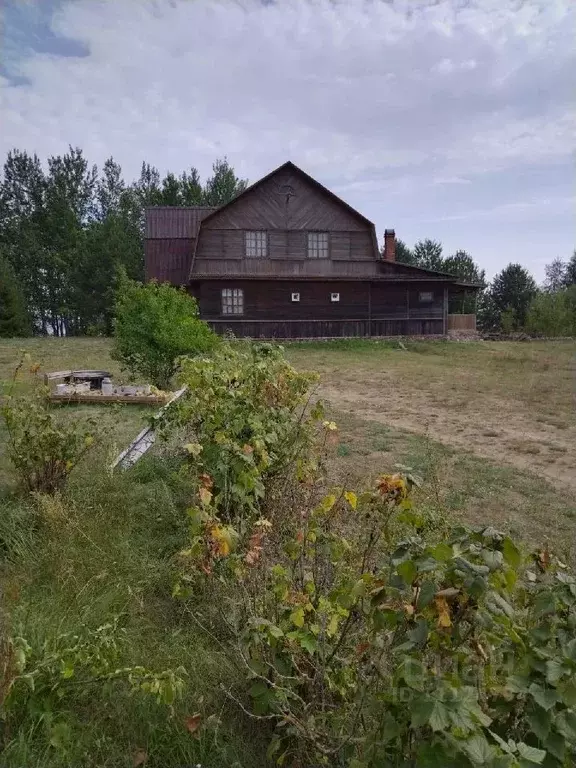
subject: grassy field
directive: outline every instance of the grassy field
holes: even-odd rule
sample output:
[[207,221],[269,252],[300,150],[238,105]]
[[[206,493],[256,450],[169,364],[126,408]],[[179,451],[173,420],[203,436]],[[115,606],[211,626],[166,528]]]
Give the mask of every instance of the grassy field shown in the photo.
[[[220,693],[220,684],[230,685],[238,674],[216,644],[204,638],[170,595],[174,575],[171,555],[186,543],[186,508],[191,491],[167,464],[147,458],[123,476],[109,475],[108,460],[142,428],[151,411],[136,407],[85,406],[64,409],[70,419],[94,414],[103,433],[99,448],[75,472],[66,494],[51,501],[21,498],[15,491],[12,471],[4,450],[5,432],[0,424],[0,616],[15,634],[52,644],[57,635],[85,623],[94,627],[120,615],[128,636],[123,665],[142,663],[155,670],[182,665],[188,670],[186,694],[170,715],[153,703],[137,701],[123,694],[100,692],[89,701],[79,699],[67,714],[75,736],[58,751],[26,725],[3,739],[10,745],[0,757],[1,768],[136,766],[138,755],[146,754],[146,767],[169,768],[200,764],[206,768],[255,768],[266,764],[265,747],[252,722]],[[576,538],[576,428],[574,390],[576,343],[405,343],[336,342],[290,345],[287,353],[296,366],[321,372],[320,395],[328,400],[331,415],[339,424],[340,440],[332,466],[333,475],[360,483],[400,462],[415,468],[425,477],[420,503],[476,524],[492,523],[536,544],[547,541],[573,561]],[[118,366],[109,359],[109,341],[95,339],[0,341],[0,386],[5,387],[22,348],[46,371],[74,367],[104,367],[119,376]],[[213,724],[195,739],[185,727],[185,717],[197,711]]]

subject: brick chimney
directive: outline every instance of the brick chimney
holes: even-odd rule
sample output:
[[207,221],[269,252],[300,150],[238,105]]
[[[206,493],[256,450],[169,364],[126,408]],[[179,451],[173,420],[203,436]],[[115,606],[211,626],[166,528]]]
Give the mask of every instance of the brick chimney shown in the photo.
[[386,229],[384,235],[384,252],[383,256],[384,260],[394,262],[396,258],[395,251],[396,246],[395,233],[394,229]]

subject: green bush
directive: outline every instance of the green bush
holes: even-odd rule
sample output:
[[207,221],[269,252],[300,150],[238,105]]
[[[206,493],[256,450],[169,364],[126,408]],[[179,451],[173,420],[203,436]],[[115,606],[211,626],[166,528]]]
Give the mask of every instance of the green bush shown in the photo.
[[285,360],[282,349],[268,344],[224,344],[211,358],[182,358],[180,380],[189,390],[175,407],[166,412],[166,426],[184,428],[191,441],[185,445],[191,469],[198,481],[200,503],[210,502],[224,518],[230,519],[255,514],[265,494],[265,481],[276,473],[284,471],[301,457],[307,455],[305,448],[310,438],[310,420],[320,419],[322,411],[318,406],[305,418],[302,410],[310,396],[310,389],[317,376],[298,372]]
[[572,286],[563,290],[551,293],[541,293],[535,297],[530,306],[527,317],[526,327],[529,332],[540,335],[553,337],[558,336],[576,336],[576,286]]
[[576,581],[565,565],[544,551],[526,558],[510,538],[493,529],[453,528],[448,535],[424,534],[427,522],[411,508],[410,491],[415,479],[401,475],[382,476],[375,488],[359,495],[341,488],[315,502],[312,483],[309,500],[274,522],[261,518],[245,533],[223,521],[207,506],[192,515],[193,546],[181,554],[189,587],[206,595],[199,624],[212,626],[245,671],[246,691],[229,688],[227,696],[264,725],[275,725],[267,754],[277,765],[322,765],[373,768],[385,766],[527,768],[537,765],[560,768],[574,765],[576,754]]
[[115,330],[112,356],[134,375],[143,377],[162,390],[168,388],[178,366],[177,359],[182,355],[193,355],[207,352],[215,346],[217,337],[204,322],[199,319],[196,301],[182,289],[178,289],[166,284],[151,282],[144,284],[129,280],[125,275],[120,278],[115,305]]
[[[47,389],[35,378],[31,388],[26,394],[16,395],[16,389],[19,385],[18,379],[25,362],[24,357],[15,370],[14,377],[0,412],[5,422],[8,436],[7,453],[18,475],[22,488],[28,492],[54,493],[64,487],[71,472],[94,444],[94,422],[91,418],[83,421],[68,421],[58,417],[50,406]],[[38,366],[32,366],[31,373],[36,374]]]

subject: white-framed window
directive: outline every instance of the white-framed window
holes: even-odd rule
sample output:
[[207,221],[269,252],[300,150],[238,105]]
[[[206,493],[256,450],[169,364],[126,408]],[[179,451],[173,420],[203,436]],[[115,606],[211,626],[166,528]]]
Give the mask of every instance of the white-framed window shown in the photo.
[[329,236],[327,232],[308,232],[308,258],[329,258]]
[[298,292],[293,292],[291,295],[291,301],[294,302],[299,302],[300,300],[300,293]]
[[331,293],[331,302],[339,302],[340,300],[340,294],[338,293]]
[[243,290],[226,288],[221,290],[221,307],[223,315],[242,315],[244,311],[244,303]]
[[433,302],[434,299],[434,295],[432,291],[422,291],[420,292],[419,293],[419,302],[422,303],[429,303]]
[[265,258],[268,254],[268,239],[266,231],[245,231],[245,255],[249,258]]

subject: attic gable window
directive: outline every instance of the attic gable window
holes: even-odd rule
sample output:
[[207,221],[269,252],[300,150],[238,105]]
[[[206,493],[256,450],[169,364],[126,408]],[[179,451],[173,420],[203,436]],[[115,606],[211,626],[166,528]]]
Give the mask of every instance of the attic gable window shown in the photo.
[[327,232],[308,232],[308,258],[328,258],[329,254],[329,241]]
[[249,258],[265,258],[268,254],[268,250],[267,231],[245,231],[245,255]]
[[419,292],[419,302],[422,303],[430,303],[434,301],[434,295],[432,291],[423,291]]
[[221,307],[223,315],[242,315],[244,311],[244,306],[243,289],[222,289],[221,294]]

